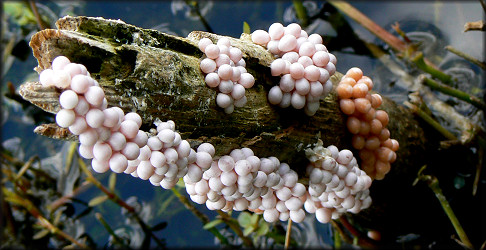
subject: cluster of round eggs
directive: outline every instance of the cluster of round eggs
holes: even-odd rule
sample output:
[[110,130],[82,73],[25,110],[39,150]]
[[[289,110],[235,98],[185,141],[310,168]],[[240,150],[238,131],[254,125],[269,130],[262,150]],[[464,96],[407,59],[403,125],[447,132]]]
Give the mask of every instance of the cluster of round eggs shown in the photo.
[[92,79],[83,65],[72,63],[65,57],[61,56],[54,59],[51,69],[46,69],[40,75],[40,83],[45,86],[55,86],[63,90],[59,100],[62,108],[56,115],[57,124],[61,127],[66,128],[79,137],[80,144],[79,151],[83,158],[92,159],[92,167],[94,171],[101,173],[111,170],[117,173],[125,173],[148,181],[167,190],[173,187],[182,176],[188,194],[194,202],[206,205],[210,210],[237,211],[249,210],[263,215],[264,220],[270,222],[290,220],[301,223],[305,217],[305,211],[316,214],[317,219],[324,223],[329,221],[328,217],[336,218],[341,212],[356,212],[367,207],[372,200],[368,197],[367,189],[371,183],[370,178],[356,167],[356,161],[349,150],[339,151],[334,145],[324,149],[321,142],[308,156],[312,164],[307,168],[310,175],[310,185],[309,189],[299,182],[297,173],[291,169],[288,164],[280,162],[276,157],[258,158],[250,148],[234,149],[229,155],[215,157],[215,147],[208,143],[199,144],[196,152],[175,130],[175,123],[171,121],[163,122],[159,120],[155,122],[156,132],[152,129],[150,133],[140,130],[142,119],[137,113],[126,113],[118,107],[108,107],[104,92],[96,81]]
[[186,174],[187,170],[186,165],[197,160],[195,153],[187,141],[181,139],[180,135],[175,130],[175,124],[171,121],[159,123],[157,127],[157,135],[149,135],[140,129],[142,122],[141,116],[133,112],[125,114],[123,110],[117,107],[107,107],[107,102],[103,90],[96,81],[91,78],[84,65],[72,63],[65,56],[59,56],[52,61],[52,69],[46,69],[40,73],[40,83],[45,86],[55,86],[64,90],[58,99],[62,109],[56,115],[56,122],[60,127],[68,128],[71,133],[78,136],[80,144],[79,153],[83,158],[92,159],[91,165],[94,171],[102,173],[110,169],[114,172],[119,173],[123,172],[145,180],[149,179],[155,185],[160,185],[165,188],[172,188],[180,177]]
[[216,45],[208,38],[202,38],[198,44],[199,49],[207,56],[200,63],[200,68],[205,74],[205,82],[209,87],[218,89],[218,93],[216,97],[216,104],[220,107],[224,109],[225,113],[229,114],[233,112],[235,107],[242,107],[246,104],[247,100],[244,89],[253,87],[255,81],[253,76],[245,70],[246,64],[242,56],[241,50],[235,47],[232,47],[229,38],[223,37],[218,40]]
[[359,167],[355,158],[350,150],[345,149],[340,151],[336,146],[332,145],[324,148],[320,139],[316,146],[311,149],[306,149],[306,154],[310,162],[307,168],[307,173],[309,177],[309,186],[307,198],[304,204],[305,210],[310,213],[315,213],[318,221],[322,223],[327,223],[332,219],[337,219],[342,213],[349,212],[356,213],[369,207],[371,203],[371,198],[369,195],[369,188],[372,182],[371,178],[362,170]]
[[285,27],[279,23],[274,23],[269,28],[268,32],[263,30],[255,30],[251,36],[253,42],[266,47],[268,51],[277,57],[270,66],[272,76],[281,76],[279,85],[274,86],[269,90],[268,99],[270,103],[285,108],[291,105],[296,109],[300,109],[304,108],[306,114],[310,116],[314,115],[317,111],[319,107],[319,99],[328,95],[332,88],[332,82],[328,79],[336,72],[336,58],[333,54],[329,53],[320,35],[316,34],[308,35],[297,23],[291,23]]
[[123,172],[142,179],[149,180],[154,186],[160,186],[165,189],[169,189],[174,187],[180,178],[186,175],[188,171],[188,165],[193,164],[199,166],[194,163],[204,161],[204,156],[198,155],[190,146],[189,142],[182,140],[180,134],[175,131],[175,123],[171,120],[164,122],[157,120],[156,123],[157,131],[156,135],[152,135],[144,136],[140,144],[139,156],[133,160],[129,160],[127,167]]
[[361,161],[361,168],[370,176],[375,179],[380,180],[390,171],[390,164],[396,160],[396,152],[399,147],[398,141],[390,138],[390,132],[386,127],[389,121],[389,117],[385,110],[376,110],[382,103],[382,97],[378,94],[369,94],[373,86],[372,80],[368,77],[363,75],[361,69],[354,67],[347,71],[336,88],[339,99],[340,108],[343,113],[349,116],[346,123],[349,132],[353,134],[352,141],[353,147],[358,150]]
[[[248,210],[258,213],[263,213],[264,221],[273,222],[278,220],[285,221],[291,219],[296,222],[301,222],[306,216],[302,206],[307,192],[305,185],[297,182],[298,178],[297,173],[291,169],[287,163],[281,163],[276,157],[258,158],[250,148],[233,149],[230,154],[214,159],[209,168],[202,173],[198,172],[196,176],[187,175],[183,178],[186,186],[187,191],[193,201],[199,204],[206,204],[209,210],[238,211]],[[198,147],[197,152],[208,152],[214,156],[214,148],[211,144],[203,143]]]

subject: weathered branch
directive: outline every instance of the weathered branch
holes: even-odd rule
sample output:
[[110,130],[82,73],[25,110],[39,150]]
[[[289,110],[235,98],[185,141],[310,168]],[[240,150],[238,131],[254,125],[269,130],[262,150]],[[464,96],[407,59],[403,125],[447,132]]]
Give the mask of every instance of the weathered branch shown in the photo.
[[[197,42],[205,36],[216,42],[221,36],[196,30],[184,38],[169,35],[154,30],[142,29],[120,21],[97,18],[66,16],[56,23],[58,30],[45,30],[34,35],[30,44],[39,63],[38,72],[50,67],[52,60],[59,55],[65,55],[72,61],[86,65],[93,78],[97,80],[105,91],[109,105],[119,106],[127,112],[136,111],[142,116],[145,128],[153,127],[152,122],[157,118],[176,121],[177,127],[183,138],[190,140],[193,146],[203,142],[210,142],[217,147],[217,154],[225,154],[235,148],[245,146],[252,148],[260,157],[276,156],[283,161],[296,164],[304,159],[303,148],[321,139],[328,145],[333,144],[341,148],[350,148],[345,126],[345,118],[339,110],[336,94],[332,93],[321,101],[321,106],[315,116],[307,117],[302,110],[284,109],[270,105],[267,101],[267,92],[270,87],[278,83],[278,77],[272,77],[268,67],[274,58],[266,49],[251,42],[249,34],[242,34],[241,39],[231,38],[232,46],[241,49],[249,72],[254,75],[256,82],[255,86],[247,91],[248,103],[244,108],[236,108],[232,114],[227,114],[215,104],[216,90],[206,87],[203,74],[199,69],[199,61],[203,55],[197,47]],[[398,139],[402,148],[398,153],[398,159],[407,159],[410,144],[424,145],[423,133],[410,112],[386,99],[382,107],[389,113],[391,121],[389,127],[393,137]],[[20,92],[24,98],[47,111],[54,112],[59,110],[58,97],[60,93],[54,88],[44,88],[36,82],[22,84]],[[61,129],[54,124],[36,128],[37,133],[61,139],[74,139],[66,129]],[[331,78],[336,85],[340,78],[338,73]]]
[[[351,137],[345,126],[346,118],[339,109],[337,97],[334,92],[320,100],[320,108],[314,116],[308,117],[303,111],[290,108],[282,109],[267,102],[267,91],[280,80],[271,76],[269,66],[274,59],[266,49],[251,42],[249,34],[242,34],[239,39],[229,37],[233,46],[242,50],[248,72],[255,77],[255,86],[245,91],[248,101],[245,107],[238,108],[231,114],[227,114],[215,104],[216,91],[206,86],[203,73],[199,70],[199,62],[203,55],[196,45],[201,38],[207,37],[216,42],[221,36],[196,30],[184,38],[169,35],[153,30],[142,29],[120,21],[97,18],[67,16],[57,21],[58,30],[45,30],[34,35],[30,44],[38,61],[37,72],[49,68],[54,58],[60,55],[66,56],[73,62],[84,64],[92,76],[105,91],[109,105],[121,107],[125,112],[135,111],[141,115],[144,123],[141,128],[147,132],[155,119],[174,120],[182,138],[190,141],[193,148],[203,142],[211,142],[216,148],[216,155],[228,154],[234,148],[249,147],[260,157],[276,156],[283,162],[287,162],[302,178],[308,162],[303,150],[320,139],[327,145],[333,144],[342,149],[351,147]],[[393,163],[392,170],[383,181],[376,181],[372,186],[373,206],[358,215],[371,224],[385,228],[392,226],[390,218],[399,215],[404,223],[410,223],[410,216],[405,216],[398,210],[388,210],[385,217],[383,204],[413,211],[412,207],[402,206],[403,200],[419,199],[416,192],[409,192],[419,167],[423,165],[427,144],[427,137],[411,111],[384,97],[381,108],[388,112],[390,119],[388,126],[392,137],[399,141],[401,147],[397,152],[397,161]],[[20,87],[20,94],[27,100],[47,111],[54,113],[59,110],[58,100],[60,91],[53,87],[45,88],[36,82],[27,82]],[[36,133],[60,139],[77,140],[68,130],[59,128],[55,123],[36,127]],[[343,74],[337,73],[330,78],[335,86]],[[390,196],[389,190],[398,195]],[[420,196],[426,192],[418,192]]]

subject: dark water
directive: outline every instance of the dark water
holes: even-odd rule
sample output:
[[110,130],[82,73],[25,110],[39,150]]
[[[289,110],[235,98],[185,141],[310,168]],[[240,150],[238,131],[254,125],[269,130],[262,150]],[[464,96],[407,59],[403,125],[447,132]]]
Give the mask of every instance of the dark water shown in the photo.
[[[430,48],[428,53],[439,56],[445,67],[459,58],[449,53],[443,53],[443,45],[451,45],[481,60],[485,59],[483,34],[479,32],[463,32],[464,22],[484,19],[484,13],[477,1],[414,2],[352,1],[350,3],[387,30],[391,30],[391,24],[399,22],[404,30],[412,32],[418,37],[429,39]],[[152,185],[148,182],[126,175],[118,175],[117,192],[123,199],[137,202],[144,211],[143,216],[151,225],[164,221],[168,222],[167,228],[155,234],[165,240],[168,247],[216,246],[213,234],[202,229],[202,224],[172,196],[171,192]],[[72,10],[74,14],[79,15],[117,19],[144,28],[152,28],[180,36],[185,36],[193,30],[206,30],[196,16],[190,14],[183,1],[88,1],[76,4]],[[245,21],[249,24],[252,30],[267,29],[273,22],[281,22],[285,25],[297,21],[291,10],[292,1],[217,1],[202,4],[202,13],[215,33],[239,38]],[[25,160],[36,154],[43,158],[50,157],[67,147],[67,143],[49,139],[36,135],[32,132],[35,127],[33,120],[15,102],[2,98],[2,141],[11,144],[18,144],[18,149],[24,152],[18,155]],[[388,67],[378,60],[366,55],[356,55],[351,48],[336,51],[331,47],[327,48],[338,57],[337,71],[344,72],[354,65],[362,68],[365,74],[372,77],[379,91],[397,101],[403,101],[408,91],[398,84],[391,86],[386,83],[393,81],[402,81]],[[26,61],[14,60],[7,74],[3,79],[2,91],[5,91],[5,82],[10,81],[17,87],[28,79],[34,79],[38,76],[32,69],[38,64],[32,54]],[[329,225],[322,225],[309,218],[308,229],[301,231],[294,229],[303,246],[322,246],[332,244],[329,237]],[[108,202],[96,208],[113,228],[123,228],[135,241],[141,237],[140,229],[127,227],[126,219],[119,207]],[[93,236],[99,246],[107,242],[109,236],[92,214],[83,218],[84,230]],[[375,36],[351,20],[351,25],[360,38],[368,42],[380,43]],[[335,36],[336,32],[327,22],[312,26],[310,33],[319,33],[323,35]],[[69,3],[41,2],[53,10],[54,15],[63,16],[69,8]],[[80,194],[77,198],[87,201],[101,193],[97,189],[91,188]],[[311,13],[316,13],[323,3],[319,1],[305,1]],[[203,205],[197,205],[198,209],[213,219],[217,213],[207,210]],[[108,174],[95,174],[103,183],[107,184]],[[53,168],[62,168],[62,158],[59,154],[58,162],[51,164]],[[484,79],[478,78],[474,84],[478,87],[484,89]],[[78,210],[84,209],[82,205],[75,205]],[[468,114],[469,105],[464,110]]]

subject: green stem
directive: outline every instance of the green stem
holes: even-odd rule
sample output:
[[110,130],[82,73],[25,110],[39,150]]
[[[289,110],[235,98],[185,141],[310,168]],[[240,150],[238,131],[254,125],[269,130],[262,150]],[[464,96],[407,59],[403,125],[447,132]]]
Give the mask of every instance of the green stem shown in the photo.
[[199,3],[196,1],[191,1],[185,0],[186,4],[190,6],[194,10],[196,14],[199,18],[205,28],[207,32],[212,33],[214,33],[211,27],[207,21],[202,15],[200,12],[199,7]]
[[[172,191],[183,205],[197,217],[203,224],[207,224],[210,220],[206,215],[202,213],[184,196],[175,188],[171,188]],[[209,229],[208,230],[208,231],[214,234],[220,241],[223,245],[229,245],[229,243],[226,237],[221,234],[217,228],[213,227]]]
[[430,125],[445,137],[449,140],[457,140],[456,136],[454,135],[442,126],[435,120],[425,112],[420,109],[415,105],[405,100],[404,105],[406,106],[414,113],[420,117],[427,123]]
[[425,72],[430,74],[433,77],[445,83],[450,84],[452,83],[452,77],[430,65],[424,60],[424,56],[422,52],[417,52],[416,54],[411,60],[417,67]]
[[246,236],[244,236],[243,232],[240,227],[238,223],[234,223],[232,220],[231,215],[230,217],[227,213],[220,210],[217,210],[218,214],[220,215],[222,220],[242,239],[244,244],[245,245],[250,248],[254,248],[254,245],[251,239]]
[[478,142],[479,146],[478,153],[479,157],[478,158],[478,163],[476,169],[475,177],[473,183],[473,188],[472,195],[475,196],[477,192],[477,189],[480,178],[481,173],[484,160],[484,150],[486,147],[486,141],[479,134],[478,138]]
[[425,85],[433,89],[441,92],[448,95],[452,96],[469,103],[475,106],[480,109],[485,110],[486,110],[486,104],[478,98],[460,90],[451,87],[447,85],[443,84],[431,79],[426,77],[422,77],[421,82]]
[[164,243],[160,241],[160,240],[147,225],[139,216],[134,208],[121,199],[119,196],[112,192],[101,184],[92,174],[88,169],[86,165],[82,159],[78,157],[78,162],[83,172],[87,175],[86,179],[92,183],[104,193],[114,202],[127,210],[137,221],[140,225],[142,229],[145,233],[150,235],[153,240],[161,247],[164,247]]
[[434,193],[452,224],[463,244],[467,247],[472,249],[473,247],[459,221],[455,215],[449,203],[446,198],[443,194],[441,188],[439,187],[439,183],[438,179],[434,176],[423,176],[427,178],[427,183],[428,185]]
[[123,246],[123,248],[127,249],[130,247],[124,243],[123,239],[122,239],[115,234],[115,233],[106,221],[105,221],[100,213],[95,213],[95,216],[100,222],[103,226],[113,238],[115,242],[116,242],[122,246]]
[[453,47],[449,45],[445,47],[445,49],[467,60],[477,65],[483,69],[484,70],[486,70],[486,63],[479,60],[475,58],[470,55],[458,50]]
[[88,246],[78,241],[57,227],[44,217],[39,209],[29,200],[19,195],[12,192],[6,188],[2,188],[2,192],[5,197],[5,200],[8,202],[17,204],[25,208],[31,215],[37,219],[40,225],[46,229],[51,233],[59,236],[69,241],[74,244],[83,249],[87,249]]
[[13,181],[18,181],[23,175],[32,165],[34,161],[38,161],[40,164],[40,160],[38,156],[36,155],[30,158],[27,163],[24,164],[15,177],[15,180]]
[[297,18],[301,21],[301,24],[303,28],[307,27],[309,24],[309,18],[307,14],[306,8],[303,5],[303,4],[302,0],[292,0],[294,8],[295,9]]

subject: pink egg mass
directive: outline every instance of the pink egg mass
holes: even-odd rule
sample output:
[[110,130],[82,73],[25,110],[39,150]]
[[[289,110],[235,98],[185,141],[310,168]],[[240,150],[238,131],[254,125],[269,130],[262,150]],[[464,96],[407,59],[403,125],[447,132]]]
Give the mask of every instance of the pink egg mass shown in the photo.
[[[215,156],[215,147],[209,143],[202,143],[194,150],[189,142],[181,138],[173,121],[154,121],[156,128],[148,132],[141,130],[143,122],[141,115],[133,112],[125,114],[119,107],[108,107],[104,92],[81,66],[71,63],[68,58],[62,56],[54,59],[55,70],[47,69],[40,74],[40,83],[45,86],[54,86],[62,90],[60,101],[62,108],[55,117],[59,127],[69,128],[72,133],[79,136],[79,152],[82,157],[92,160],[91,165],[94,172],[103,173],[110,170],[116,173],[125,173],[144,180],[149,180],[151,184],[167,189],[173,188],[181,178],[190,197],[194,202],[206,205],[209,210],[238,211],[248,210],[260,214],[269,222],[292,220],[299,223],[305,219],[305,212],[315,213],[318,221],[326,223],[346,212],[356,213],[370,205],[369,188],[372,178],[359,168],[351,150],[339,150],[334,146],[323,147],[320,140],[314,148],[305,149],[310,163],[306,170],[310,180],[308,187],[301,183],[297,174],[288,164],[280,162],[276,157],[258,158],[250,148],[234,149],[228,155]],[[374,113],[368,133],[361,134],[362,114],[349,122],[348,127],[356,126],[353,131],[363,138],[369,134],[373,134],[373,138],[362,139],[363,149],[360,155],[374,155],[374,160],[363,161],[363,164],[376,164],[374,176],[377,180],[380,174],[389,170],[389,163],[394,161],[398,143],[390,138],[385,127],[389,117],[379,110]],[[317,112],[318,103],[313,98],[329,88],[313,76],[312,81],[304,77],[295,79],[287,72],[279,86],[274,86],[269,93],[269,101],[273,104],[292,105],[296,108],[310,107],[308,114]],[[236,68],[242,74],[238,82],[220,79],[210,83],[228,81],[233,89],[227,93],[217,93],[216,103],[227,111],[246,103],[245,88],[253,86],[254,80],[251,75]],[[281,25],[273,25],[271,37],[264,31],[257,35],[261,41],[297,34],[307,34],[295,25],[290,25],[283,30]],[[217,47],[228,46],[232,63],[241,66],[240,53],[229,46],[229,40],[221,38]],[[210,39],[200,39],[199,48],[203,51],[213,49]],[[365,95],[371,110],[381,102],[381,98]],[[55,73],[71,77],[61,82]],[[206,78],[214,78],[218,68]],[[228,63],[224,68],[236,69]],[[313,73],[318,66],[311,65]]]
[[[246,66],[241,50],[231,46],[231,41],[227,38],[223,37],[218,40],[216,45],[208,38],[203,38],[197,43],[200,50],[205,53],[205,58],[200,61],[200,69],[205,74],[205,81],[208,87],[217,88],[218,93],[215,99],[216,103],[219,107],[223,108],[225,113],[229,114],[233,112],[235,107],[243,107],[246,103],[245,89],[253,87],[254,81],[254,77],[250,74],[246,72],[245,66]],[[259,41],[264,41],[268,42],[270,38],[263,29],[262,32],[255,31],[254,37]],[[221,93],[225,94],[222,97]]]
[[[281,98],[272,87],[268,94],[268,99],[271,104],[278,105],[283,108],[291,106],[297,109],[303,109],[307,115],[312,116],[318,111],[320,105],[318,100],[328,95],[332,88],[332,84],[328,78],[335,73],[335,57],[327,51],[326,47],[322,43],[322,37],[317,34],[308,35],[297,23],[291,23],[285,27],[279,23],[275,23],[270,26],[268,32],[261,30],[254,31],[251,36],[254,43],[262,46],[277,57],[270,67],[272,76],[290,77],[296,82],[304,80],[311,82],[317,82],[322,85],[322,91],[309,91],[305,84],[296,84],[292,87],[289,80],[284,80],[283,84],[277,85],[283,92],[292,94]],[[316,98],[306,98],[311,95]],[[294,95],[296,91],[300,96]]]
[[398,149],[398,141],[390,138],[390,133],[386,126],[389,120],[388,114],[385,111],[376,109],[382,104],[382,97],[378,94],[369,94],[373,86],[372,80],[368,77],[363,75],[361,69],[354,67],[347,71],[336,88],[339,99],[341,111],[347,115],[347,127],[349,132],[353,134],[352,143],[353,147],[359,151],[360,158],[362,162],[361,166],[367,174],[374,179],[381,180],[390,170],[390,164],[396,160],[396,152]]

